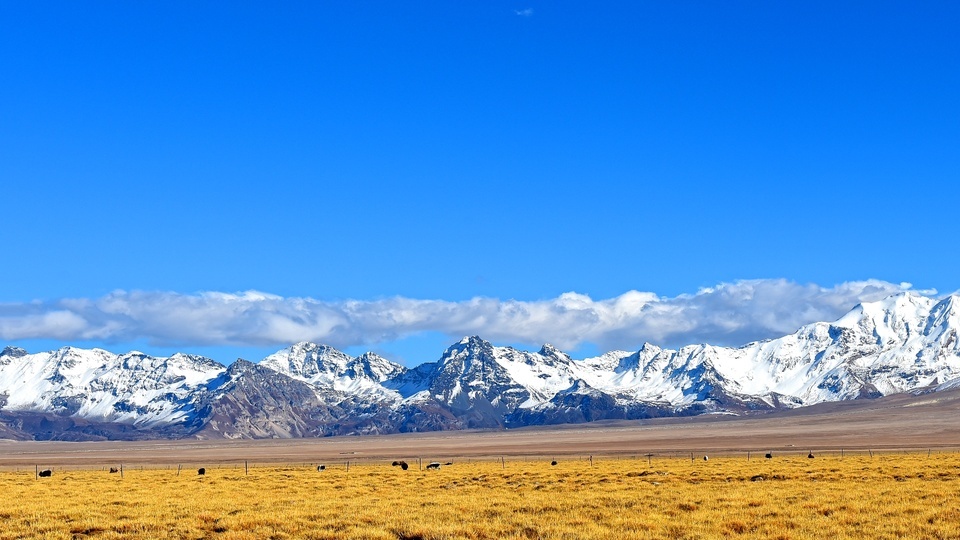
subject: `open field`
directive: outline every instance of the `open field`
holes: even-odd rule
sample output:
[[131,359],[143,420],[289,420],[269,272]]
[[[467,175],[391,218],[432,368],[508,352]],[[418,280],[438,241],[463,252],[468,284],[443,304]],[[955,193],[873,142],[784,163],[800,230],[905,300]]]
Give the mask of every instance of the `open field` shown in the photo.
[[[718,417],[665,421],[625,422],[492,432],[454,432],[309,440],[104,442],[100,443],[0,442],[0,538],[404,538],[408,539],[499,538],[960,538],[960,429],[955,421],[960,404],[958,391],[918,396],[895,396],[874,401],[834,404],[742,420]],[[421,471],[417,459],[455,462],[437,471]],[[407,472],[389,465],[392,459],[405,459],[413,465]],[[35,478],[35,466],[54,469],[52,478]],[[123,474],[108,474],[105,469],[123,463]],[[199,465],[208,468],[205,477],[195,474]],[[328,469],[318,473],[315,464],[324,463]]]
[[458,462],[435,471],[401,470],[388,464],[330,468],[320,473],[313,467],[281,467],[209,469],[203,478],[192,469],[177,474],[176,467],[125,471],[124,477],[97,470],[55,471],[52,477],[35,479],[34,471],[0,472],[0,538],[222,538],[226,539],[283,538],[334,539],[656,538],[960,538],[960,455],[953,453],[892,453],[854,456],[746,458],[654,458],[599,460],[562,460],[554,467],[548,461]]
[[[606,538],[960,538],[960,429],[953,420],[960,407],[958,391],[922,396],[898,396],[872,401],[832,404],[774,415],[742,419],[718,417],[664,421],[624,422],[491,432],[454,432],[308,440],[61,443],[53,442],[0,442],[0,538],[172,538]],[[439,471],[419,471],[417,457],[455,462]],[[414,466],[406,472],[388,465],[392,459],[405,459]],[[51,478],[34,478],[36,465],[54,470]],[[123,476],[103,470],[124,463]],[[207,467],[207,476],[196,476],[198,466]],[[315,463],[327,464],[325,472],[316,472]],[[244,460],[254,465],[245,473]],[[774,459],[761,458],[769,450]]]

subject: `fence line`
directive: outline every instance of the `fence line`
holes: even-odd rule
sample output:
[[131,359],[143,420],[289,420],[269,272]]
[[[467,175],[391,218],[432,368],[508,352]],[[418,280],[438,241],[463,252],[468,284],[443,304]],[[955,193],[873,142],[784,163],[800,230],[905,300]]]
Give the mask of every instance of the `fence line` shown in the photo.
[[[393,461],[417,462],[419,470],[426,472],[422,462],[439,462],[443,467],[461,463],[499,465],[499,469],[509,471],[513,463],[522,466],[541,463],[549,467],[553,461],[559,464],[579,462],[584,466],[600,466],[609,461],[632,461],[640,468],[654,468],[658,462],[674,460],[701,461],[695,458],[709,455],[711,461],[738,459],[755,462],[757,454],[775,459],[806,459],[810,456],[822,459],[830,458],[843,459],[859,458],[874,459],[886,459],[911,454],[933,459],[940,455],[959,453],[960,447],[952,446],[895,447],[855,449],[840,447],[809,447],[781,446],[743,450],[728,450],[709,448],[691,452],[687,450],[650,450],[640,448],[614,452],[576,453],[567,454],[554,452],[546,453],[494,454],[477,456],[461,457],[454,455],[411,456],[399,453],[394,457],[351,455],[321,459],[308,463],[300,461],[233,459],[208,460],[194,459],[177,463],[175,471],[170,463],[141,462],[89,463],[69,463],[69,457],[61,462],[53,456],[43,458],[34,464],[35,477],[39,478],[39,471],[48,469],[60,473],[72,471],[106,471],[107,467],[118,466],[118,478],[135,477],[137,472],[169,470],[171,475],[180,476],[182,471],[194,471],[202,467],[211,470],[230,471],[230,474],[241,474],[239,470],[242,464],[244,476],[254,475],[263,469],[284,470],[316,469],[323,464],[327,470],[338,468],[345,472],[367,467],[390,467]],[[0,473],[22,473],[29,470],[22,464],[0,466]]]

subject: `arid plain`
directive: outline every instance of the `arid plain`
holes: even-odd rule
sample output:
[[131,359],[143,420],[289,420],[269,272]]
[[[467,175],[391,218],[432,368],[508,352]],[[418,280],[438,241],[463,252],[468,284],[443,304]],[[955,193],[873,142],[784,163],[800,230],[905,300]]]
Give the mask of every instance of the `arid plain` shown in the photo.
[[[262,538],[454,540],[515,538],[670,539],[730,538],[801,540],[820,538],[960,538],[957,502],[960,498],[960,430],[956,425],[960,392],[945,392],[820,406],[753,418],[709,417],[479,432],[452,432],[302,440],[105,442],[2,442],[0,448],[0,540],[32,538],[220,538],[233,540]],[[443,462],[439,470],[421,470],[430,460]],[[393,459],[411,462],[410,471],[391,465]],[[52,478],[37,478],[35,470],[52,469]]]
[[699,453],[721,455],[772,451],[797,453],[881,450],[960,448],[960,390],[918,395],[896,395],[879,399],[825,404],[785,412],[748,417],[706,416],[691,418],[609,422],[511,430],[416,433],[379,436],[361,436],[314,439],[238,440],[194,440],[134,442],[26,442],[0,441],[0,467],[49,466],[97,466],[123,462],[131,465],[218,464],[249,462],[267,464],[392,460],[403,458],[450,460],[460,458],[481,459],[556,457]]

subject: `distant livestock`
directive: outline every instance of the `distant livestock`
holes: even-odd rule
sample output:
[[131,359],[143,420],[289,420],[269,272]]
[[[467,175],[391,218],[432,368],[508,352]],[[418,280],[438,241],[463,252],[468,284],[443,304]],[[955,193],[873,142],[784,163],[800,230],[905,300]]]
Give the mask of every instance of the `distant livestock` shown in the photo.
[[326,465],[321,465],[317,466],[317,471],[320,472],[324,471],[326,467],[324,466]]
[[38,472],[38,476],[41,477],[51,477],[52,475],[52,471],[48,469],[47,470],[43,470]]
[[405,461],[393,461],[391,465],[395,467],[399,466],[402,470],[407,470],[409,466],[408,465]]
[[703,458],[704,461],[708,461],[708,459],[709,459],[707,455],[704,455]]
[[439,470],[441,466],[442,465],[438,462],[432,462],[426,466],[427,471],[428,470]]
[[444,463],[444,466],[452,466],[453,464],[453,462],[448,462]]
[[113,474],[114,473],[118,473],[119,471],[119,469],[114,467],[112,467],[109,469],[109,473]]
[[205,468],[199,468],[197,472],[198,475],[205,475]]
[[556,460],[552,460],[554,461],[551,461],[551,466],[555,466],[559,464],[558,463]]
[[772,459],[773,456],[772,453],[766,453],[764,457],[767,459]]
[[807,457],[810,459],[814,459],[815,457],[813,453],[811,452],[810,452]]

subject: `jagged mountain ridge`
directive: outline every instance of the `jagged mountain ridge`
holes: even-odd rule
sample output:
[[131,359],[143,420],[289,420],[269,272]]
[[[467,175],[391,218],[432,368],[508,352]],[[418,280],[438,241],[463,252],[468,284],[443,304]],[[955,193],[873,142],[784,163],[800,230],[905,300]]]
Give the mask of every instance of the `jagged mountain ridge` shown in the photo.
[[[547,344],[536,353],[496,346],[477,337],[467,337],[448,348],[438,360],[409,369],[369,352],[354,358],[328,346],[301,342],[265,358],[258,364],[239,360],[228,367],[202,357],[180,354],[161,359],[135,352],[123,355],[68,347],[53,352],[32,354],[9,346],[0,355],[0,421],[13,438],[296,437],[445,429],[488,428],[714,412],[745,413],[912,391],[927,391],[960,385],[960,297],[951,296],[938,300],[903,292],[881,301],[859,305],[835,322],[812,323],[787,336],[731,348],[701,344],[669,350],[645,343],[637,352],[615,351],[580,361]],[[55,417],[56,422],[36,422],[37,415]]]
[[46,353],[29,354],[22,349],[9,347],[0,352],[0,405],[3,409],[53,413],[62,416],[74,416],[95,421],[128,423],[146,426],[177,423],[186,420],[193,408],[200,389],[219,375],[226,368],[215,361],[195,355],[177,354],[167,358],[152,357],[135,351],[120,356],[101,349],[87,350],[69,347]]

